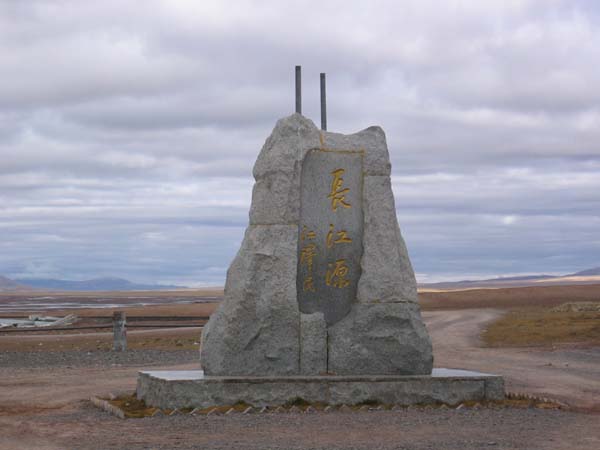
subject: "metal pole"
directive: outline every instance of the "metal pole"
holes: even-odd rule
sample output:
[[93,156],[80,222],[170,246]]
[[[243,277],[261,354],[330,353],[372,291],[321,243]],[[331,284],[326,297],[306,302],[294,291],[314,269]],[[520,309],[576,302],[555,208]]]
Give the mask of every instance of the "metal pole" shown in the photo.
[[295,68],[295,112],[302,115],[302,109],[301,86],[301,66],[297,65]]
[[321,72],[320,77],[320,89],[321,111],[321,129],[325,131],[327,130],[327,123],[326,100],[326,74]]

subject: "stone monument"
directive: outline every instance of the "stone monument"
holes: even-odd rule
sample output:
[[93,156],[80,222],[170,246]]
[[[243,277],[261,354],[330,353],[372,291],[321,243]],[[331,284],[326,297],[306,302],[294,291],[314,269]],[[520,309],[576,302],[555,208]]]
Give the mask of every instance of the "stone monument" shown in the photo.
[[240,248],[227,273],[224,300],[203,330],[201,346],[201,371],[173,372],[142,372],[138,381],[138,396],[151,405],[168,408],[199,407],[244,402],[257,406],[281,404],[297,399],[334,404],[370,401],[401,404],[440,402],[454,404],[461,401],[503,398],[504,392],[501,377],[464,371],[433,369],[432,345],[420,315],[415,277],[398,224],[390,179],[391,168],[385,135],[380,127],[371,127],[350,136],[319,130],[309,119],[297,113],[278,121],[254,165],[254,185],[249,225]]
[[415,277],[398,225],[390,178],[390,164],[385,135],[380,127],[372,127],[350,136],[321,131],[308,119],[298,113],[279,121],[262,149],[254,168],[255,179],[249,224],[240,250],[228,271],[224,301],[205,328],[202,337],[201,363],[206,375],[365,375],[430,375],[432,368],[431,344],[419,312]]

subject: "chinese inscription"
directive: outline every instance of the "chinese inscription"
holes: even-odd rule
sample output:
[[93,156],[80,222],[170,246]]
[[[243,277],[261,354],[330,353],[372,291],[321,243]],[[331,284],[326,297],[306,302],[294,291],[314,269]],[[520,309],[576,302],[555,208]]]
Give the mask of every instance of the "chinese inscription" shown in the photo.
[[315,150],[308,153],[303,163],[301,186],[301,207],[299,228],[298,251],[297,288],[300,310],[305,313],[324,312],[326,322],[330,325],[341,319],[349,312],[356,295],[356,288],[360,274],[360,259],[362,255],[362,237],[363,227],[362,204],[362,152],[342,152]]
[[346,203],[345,198],[346,194],[351,190],[348,188],[343,189],[342,187],[344,180],[342,176],[346,169],[339,168],[331,172],[331,175],[333,175],[333,180],[331,184],[331,191],[328,196],[331,200],[331,207],[333,211],[337,210],[338,206],[341,206],[345,208],[349,208],[352,206],[350,204]]

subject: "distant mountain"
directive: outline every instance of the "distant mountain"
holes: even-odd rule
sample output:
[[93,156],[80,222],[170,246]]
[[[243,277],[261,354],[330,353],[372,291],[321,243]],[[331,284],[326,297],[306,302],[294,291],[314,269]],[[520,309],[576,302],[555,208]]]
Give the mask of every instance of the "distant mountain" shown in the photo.
[[600,267],[590,269],[581,271],[568,276],[600,276]]
[[25,290],[29,287],[16,282],[16,281],[10,279],[2,276],[0,276],[0,292],[15,291]]
[[137,284],[125,279],[113,277],[105,277],[81,281],[63,280],[58,279],[30,278],[17,279],[16,281],[38,289],[46,289],[66,291],[120,291],[143,290],[162,290],[183,288],[182,286],[168,285]]
[[524,276],[506,277],[502,277],[491,279],[479,280],[482,282],[501,282],[524,281],[534,280],[549,279],[554,278],[557,276],[547,275],[532,275],[528,276]]
[[[501,277],[492,279],[474,280],[465,280],[453,282],[423,283],[419,284],[419,288],[426,289],[462,289],[485,288],[519,287],[536,286],[566,285],[569,284],[600,284],[600,267],[560,276],[542,275],[519,276],[513,277]],[[585,276],[588,279],[580,279]]]

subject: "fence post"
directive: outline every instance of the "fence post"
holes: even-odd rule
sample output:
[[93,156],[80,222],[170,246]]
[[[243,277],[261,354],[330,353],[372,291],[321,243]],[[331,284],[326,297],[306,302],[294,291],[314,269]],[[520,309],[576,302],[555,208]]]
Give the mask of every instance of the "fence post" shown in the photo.
[[127,347],[126,324],[126,313],[122,311],[115,311],[113,314],[113,332],[114,336],[113,349],[115,351],[126,351]]

